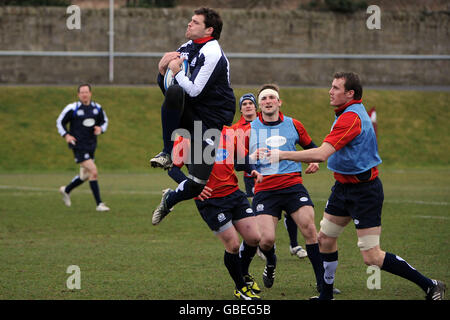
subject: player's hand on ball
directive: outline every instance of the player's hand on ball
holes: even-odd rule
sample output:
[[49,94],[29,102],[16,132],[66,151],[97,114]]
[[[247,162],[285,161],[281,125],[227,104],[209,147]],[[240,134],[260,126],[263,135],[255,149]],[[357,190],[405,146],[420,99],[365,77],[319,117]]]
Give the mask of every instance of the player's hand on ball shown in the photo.
[[180,58],[182,57],[174,59],[173,60],[169,62],[168,67],[173,73],[175,75],[182,69],[181,65],[184,60],[184,58]]
[[173,52],[169,52],[165,53],[163,57],[161,59],[158,65],[159,73],[160,71],[161,75],[164,75],[167,69],[169,64],[171,61],[180,57],[180,53],[175,51]]

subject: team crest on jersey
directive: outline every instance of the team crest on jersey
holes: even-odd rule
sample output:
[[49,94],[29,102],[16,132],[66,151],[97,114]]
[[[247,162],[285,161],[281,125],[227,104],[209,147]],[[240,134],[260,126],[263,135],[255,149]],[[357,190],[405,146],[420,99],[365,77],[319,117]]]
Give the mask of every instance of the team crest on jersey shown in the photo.
[[98,109],[94,108],[96,109],[93,109],[93,114],[96,115],[99,113]]
[[188,60],[189,54],[188,52],[181,52],[180,54],[180,58],[183,58],[184,60]]
[[82,124],[86,127],[91,127],[95,125],[95,119],[91,118],[87,118],[83,120]]
[[223,222],[226,218],[224,214],[225,213],[219,213],[217,217],[219,222]]
[[227,159],[227,158],[229,154],[227,150],[225,149],[218,149],[216,152],[215,161],[218,162],[225,161],[223,160]]

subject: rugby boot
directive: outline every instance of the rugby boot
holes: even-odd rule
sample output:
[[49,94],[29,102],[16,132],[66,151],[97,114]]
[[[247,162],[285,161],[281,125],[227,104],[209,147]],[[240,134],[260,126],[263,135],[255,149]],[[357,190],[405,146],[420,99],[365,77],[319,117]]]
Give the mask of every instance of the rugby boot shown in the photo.
[[244,276],[244,279],[247,285],[253,292],[257,294],[261,292],[261,290],[255,280],[253,276],[249,274],[248,274]]
[[151,159],[150,162],[151,166],[155,168],[159,167],[164,169],[165,170],[169,170],[173,165],[170,154],[169,154],[165,152],[160,152],[160,153]]
[[263,281],[264,285],[266,288],[270,288],[273,286],[275,275],[275,270],[276,266],[274,265],[266,265],[263,274]]
[[166,202],[167,197],[172,189],[168,188],[169,189],[164,189],[162,192],[162,198],[160,203],[157,208],[153,211],[152,222],[153,225],[156,225],[160,223],[165,216],[170,213],[173,209],[174,208],[168,208]]
[[299,258],[301,259],[307,257],[307,253],[305,249],[304,250],[301,246],[291,247],[290,245],[289,250],[290,248],[290,253],[291,255],[295,255]]
[[69,193],[68,194],[65,190],[65,186],[61,186],[59,190],[63,197],[62,198],[63,201],[66,206],[69,207],[71,206],[71,201]]
[[243,288],[239,289],[236,288],[234,291],[234,296],[239,299],[242,300],[261,300],[261,298],[252,291],[248,286],[244,286]]
[[445,293],[446,289],[446,284],[438,280],[432,280],[434,284],[433,286],[428,288],[426,296],[426,300],[444,300]]

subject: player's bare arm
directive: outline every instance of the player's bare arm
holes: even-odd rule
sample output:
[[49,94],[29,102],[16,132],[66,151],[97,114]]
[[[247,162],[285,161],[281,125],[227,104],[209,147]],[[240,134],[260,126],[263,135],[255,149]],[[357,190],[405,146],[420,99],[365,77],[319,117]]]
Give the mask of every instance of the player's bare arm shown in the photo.
[[[331,144],[325,142],[319,147],[301,151],[282,151],[277,149],[267,150],[266,148],[266,158],[272,163],[278,162],[282,160],[290,160],[298,162],[311,163],[325,162],[336,150]],[[260,148],[259,154],[263,152]]]

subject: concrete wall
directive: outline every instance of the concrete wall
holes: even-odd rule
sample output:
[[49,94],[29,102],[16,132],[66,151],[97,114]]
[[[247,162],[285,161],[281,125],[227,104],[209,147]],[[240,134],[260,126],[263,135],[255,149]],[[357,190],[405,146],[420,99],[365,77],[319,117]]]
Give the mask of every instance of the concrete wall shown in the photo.
[[[445,12],[381,12],[381,30],[367,30],[366,25],[367,13],[361,12],[350,15],[336,14],[328,12],[247,10],[239,9],[221,9],[224,25],[220,41],[225,52],[272,53],[338,53],[373,54],[450,54],[449,15]],[[353,70],[360,73],[366,85],[450,85],[449,60],[429,60],[425,61],[403,60],[326,60],[242,59],[232,58],[230,62],[233,85],[258,85],[264,82],[274,81],[281,85],[328,85],[332,74],[338,70]],[[0,7],[0,50],[75,51],[108,51],[108,10],[81,9],[81,30],[68,30],[66,26],[67,15],[64,8],[44,7]],[[115,10],[115,50],[129,52],[159,52],[172,51],[185,41],[184,34],[187,23],[192,15],[192,9],[181,8],[171,9],[123,9]],[[87,81],[97,84],[108,83],[108,58],[6,57],[0,56],[0,83],[13,83],[36,84],[42,83],[71,84]],[[115,58],[115,84],[155,84],[158,58]]]

